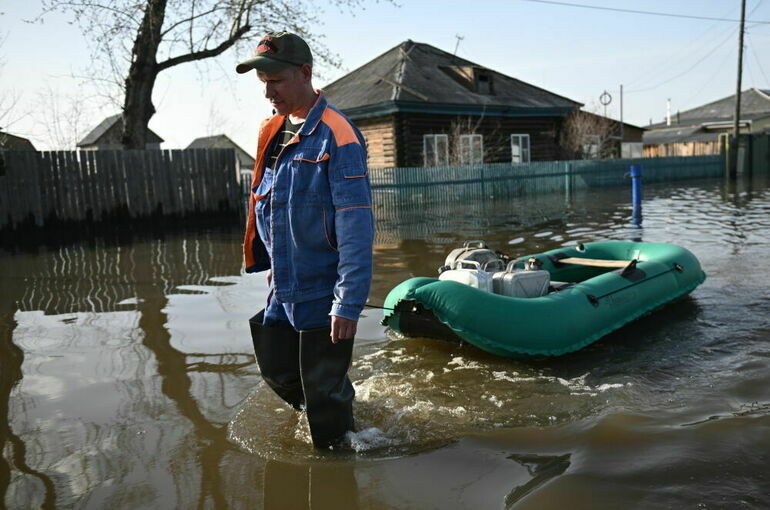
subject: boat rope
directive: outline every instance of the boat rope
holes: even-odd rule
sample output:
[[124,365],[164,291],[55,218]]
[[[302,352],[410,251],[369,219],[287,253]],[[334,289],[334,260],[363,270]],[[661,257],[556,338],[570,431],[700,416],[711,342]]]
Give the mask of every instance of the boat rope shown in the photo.
[[367,307],[385,310],[394,311],[395,311],[395,309],[376,305],[366,304],[363,306]]
[[606,293],[599,296],[594,296],[586,293],[586,295],[589,301],[595,306],[599,306],[599,300],[610,296],[640,284],[646,282],[675,271],[682,272],[683,268],[680,264],[674,263],[673,267],[656,275],[637,281],[625,286]]

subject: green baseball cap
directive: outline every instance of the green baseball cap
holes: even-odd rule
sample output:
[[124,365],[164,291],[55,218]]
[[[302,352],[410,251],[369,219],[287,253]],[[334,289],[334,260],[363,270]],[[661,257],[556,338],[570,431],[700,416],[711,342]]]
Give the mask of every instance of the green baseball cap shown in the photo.
[[254,69],[265,72],[276,72],[292,65],[299,66],[306,64],[312,65],[312,55],[309,47],[305,41],[297,35],[287,32],[270,32],[262,37],[257,47],[254,57],[237,64],[236,71],[242,74]]

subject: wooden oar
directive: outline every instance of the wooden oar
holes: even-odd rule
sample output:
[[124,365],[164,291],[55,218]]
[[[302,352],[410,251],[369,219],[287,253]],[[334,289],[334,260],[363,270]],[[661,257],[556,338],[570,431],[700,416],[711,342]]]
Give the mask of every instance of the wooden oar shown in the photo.
[[613,268],[625,268],[634,261],[632,260],[614,260],[596,259],[573,257],[568,257],[566,258],[558,259],[558,263],[598,267]]

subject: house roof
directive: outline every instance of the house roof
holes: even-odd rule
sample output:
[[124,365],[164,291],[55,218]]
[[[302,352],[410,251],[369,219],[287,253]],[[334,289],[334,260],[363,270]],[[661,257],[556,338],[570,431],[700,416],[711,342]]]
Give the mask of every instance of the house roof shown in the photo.
[[599,118],[606,119],[614,123],[619,124],[623,124],[624,127],[628,127],[634,129],[642,130],[643,131],[647,129],[646,127],[634,125],[626,122],[622,122],[619,120],[604,116],[599,114],[584,110],[579,110],[580,114],[586,115]]
[[224,134],[195,138],[187,147],[187,149],[223,148],[234,148],[239,161],[242,166],[253,166],[255,161],[253,157],[250,154]]
[[[583,105],[582,104],[490,69],[427,44],[407,40],[325,87],[324,92],[331,103],[353,118],[357,118],[401,111],[418,111],[440,113],[484,113],[492,115],[563,115]],[[491,93],[486,93],[476,85],[479,78],[491,84]]]
[[[672,122],[678,118],[677,126],[687,126],[702,125],[706,123],[732,120],[735,112],[735,94],[677,114],[672,117]],[[770,89],[761,89],[753,88],[741,92],[741,120],[751,120],[770,116]],[[665,121],[647,127],[651,129],[668,128]]]
[[[107,117],[103,120],[77,144],[78,147],[97,144],[102,137],[112,128],[117,125],[122,129],[122,113]],[[165,141],[151,130],[148,130],[149,134],[147,142],[150,143],[159,143]]]
[[643,143],[647,145],[652,145],[687,142],[705,142],[718,140],[719,132],[711,131],[705,131],[699,126],[680,126],[663,129],[657,129],[643,133]]
[[2,131],[0,131],[0,150],[26,150],[35,151],[36,149],[29,139],[10,134]]

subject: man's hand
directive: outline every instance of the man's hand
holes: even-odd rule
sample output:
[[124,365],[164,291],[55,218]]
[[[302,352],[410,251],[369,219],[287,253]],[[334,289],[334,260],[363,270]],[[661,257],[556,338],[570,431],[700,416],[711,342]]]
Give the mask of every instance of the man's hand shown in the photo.
[[333,315],[331,318],[331,332],[330,334],[332,343],[336,344],[340,340],[352,340],[356,334],[357,322],[349,319]]
[[266,278],[267,286],[270,287],[272,282],[272,270],[270,269],[269,268],[266,272]]

